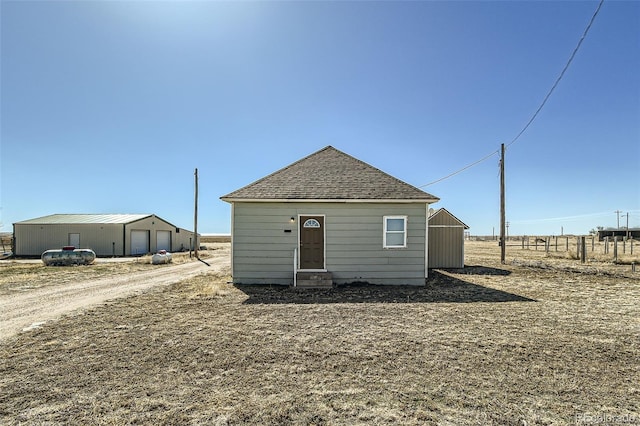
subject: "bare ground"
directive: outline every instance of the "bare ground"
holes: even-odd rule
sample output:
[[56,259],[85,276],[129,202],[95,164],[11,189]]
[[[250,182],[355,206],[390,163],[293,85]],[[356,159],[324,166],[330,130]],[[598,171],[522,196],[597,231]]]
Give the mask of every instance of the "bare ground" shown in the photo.
[[229,246],[218,244],[211,248],[218,251],[206,252],[202,262],[184,253],[174,254],[172,264],[152,265],[150,255],[137,258],[114,258],[98,259],[91,265],[82,266],[50,267],[44,266],[40,260],[13,260],[0,262],[0,341],[19,332],[38,327],[67,313],[93,306],[107,301],[132,295],[156,287],[175,283],[193,276],[207,272],[218,272],[228,266]]
[[6,339],[0,343],[0,424],[409,424],[476,425],[495,424],[640,424],[640,274],[630,272],[629,265],[584,264],[567,259],[510,250],[505,266],[498,261],[499,248],[493,243],[473,242],[467,245],[467,269],[433,272],[426,288],[353,286],[309,291],[263,286],[230,286],[228,268],[69,315],[36,329]]

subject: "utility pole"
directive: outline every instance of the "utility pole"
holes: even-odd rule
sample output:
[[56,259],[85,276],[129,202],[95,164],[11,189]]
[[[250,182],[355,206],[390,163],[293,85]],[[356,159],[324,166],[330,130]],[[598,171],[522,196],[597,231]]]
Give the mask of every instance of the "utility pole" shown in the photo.
[[629,214],[627,211],[626,214],[621,216],[626,217],[626,226],[625,230],[627,231],[625,233],[626,235],[628,239],[630,235],[629,226]]
[[620,216],[625,217],[626,217],[626,228],[628,231],[629,212],[628,214],[628,212],[625,214]]
[[505,147],[504,142],[501,146],[500,173],[500,237],[501,259],[501,264],[505,264],[506,252],[506,248],[505,229],[506,225],[505,216],[505,173],[504,169],[505,165]]
[[198,231],[197,227],[198,217],[198,169],[196,168],[194,173],[195,177],[195,195],[194,218],[194,252],[196,259],[199,259],[198,250],[199,243],[198,238]]
[[617,210],[613,212],[617,214],[617,229],[620,229],[620,215],[621,211],[619,210]]
[[628,239],[631,235],[629,228],[629,214],[627,211],[626,216],[626,225],[627,237]]

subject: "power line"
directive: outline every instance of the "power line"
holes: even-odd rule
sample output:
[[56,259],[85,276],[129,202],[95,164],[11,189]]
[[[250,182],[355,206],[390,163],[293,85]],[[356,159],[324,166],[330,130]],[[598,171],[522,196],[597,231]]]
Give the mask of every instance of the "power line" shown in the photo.
[[[505,147],[509,147],[518,140],[523,133],[524,133],[537,117],[540,112],[543,108],[568,69],[581,46],[604,2],[604,0],[600,0],[600,1],[581,37],[560,74],[545,97],[540,105],[523,128],[512,141],[508,143]],[[418,187],[419,188],[426,187],[454,176],[486,160],[499,153],[501,150],[495,150],[488,155],[458,170],[443,177]]]
[[488,155],[468,165],[461,169],[441,178],[423,185],[417,187],[420,188],[425,187],[436,183],[449,178],[462,172],[486,160],[499,153],[500,151],[501,150],[498,150],[494,151]]
[[535,119],[544,106],[559,83],[575,57],[591,27],[603,4],[604,0],[600,0],[600,1],[591,19],[563,69],[558,77],[538,108],[524,127],[511,142],[506,145],[508,147],[517,141],[521,135],[525,132]]

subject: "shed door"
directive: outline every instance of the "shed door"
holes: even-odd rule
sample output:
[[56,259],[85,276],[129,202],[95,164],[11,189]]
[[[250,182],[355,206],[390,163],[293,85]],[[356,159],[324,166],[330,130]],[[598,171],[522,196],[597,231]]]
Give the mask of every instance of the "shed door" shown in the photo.
[[162,231],[158,230],[160,231],[157,231],[157,249],[158,251],[162,250],[171,251],[171,231],[166,231],[162,230]]
[[143,230],[131,230],[131,255],[141,255],[149,253],[149,231]]
[[324,230],[324,216],[301,216],[299,221],[300,225],[300,269],[325,269],[325,257]]

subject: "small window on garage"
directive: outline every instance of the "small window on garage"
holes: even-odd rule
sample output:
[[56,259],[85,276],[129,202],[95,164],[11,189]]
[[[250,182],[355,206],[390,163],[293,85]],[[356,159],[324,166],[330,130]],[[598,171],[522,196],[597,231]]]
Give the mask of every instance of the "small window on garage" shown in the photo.
[[383,244],[384,248],[406,248],[407,244],[407,216],[384,216],[384,225]]

